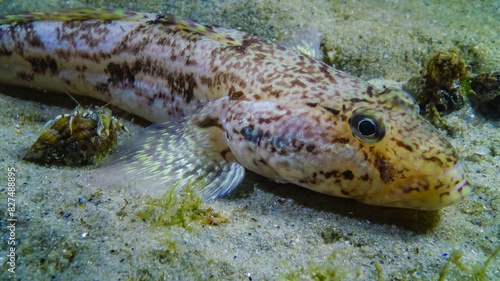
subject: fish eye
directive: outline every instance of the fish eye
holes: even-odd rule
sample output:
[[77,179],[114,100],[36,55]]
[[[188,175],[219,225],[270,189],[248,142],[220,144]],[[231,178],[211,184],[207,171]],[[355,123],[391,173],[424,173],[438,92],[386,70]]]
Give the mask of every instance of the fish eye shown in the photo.
[[385,129],[382,122],[374,116],[369,114],[369,112],[362,112],[356,113],[349,119],[349,123],[351,130],[356,137],[362,141],[368,143],[376,143],[382,140],[385,135]]
[[360,133],[362,135],[366,137],[372,137],[375,135],[376,131],[376,125],[372,120],[368,118],[365,118],[358,122],[358,130]]

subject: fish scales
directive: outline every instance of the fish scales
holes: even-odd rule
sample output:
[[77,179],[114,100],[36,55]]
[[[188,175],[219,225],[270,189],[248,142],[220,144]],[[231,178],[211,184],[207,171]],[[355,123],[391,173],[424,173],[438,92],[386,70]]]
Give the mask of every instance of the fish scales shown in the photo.
[[[170,115],[177,113],[189,114],[204,104],[227,95],[231,86],[244,93],[252,92],[254,99],[284,98],[279,95],[287,89],[287,98],[292,99],[300,98],[318,102],[328,97],[321,92],[341,97],[340,88],[362,95],[367,86],[363,81],[349,76],[343,77],[341,73],[324,65],[319,65],[304,55],[298,56],[294,52],[245,33],[219,27],[211,27],[214,33],[228,34],[229,42],[220,42],[211,38],[178,30],[175,20],[155,23],[156,15],[146,14],[142,21],[119,21],[105,22],[97,20],[54,22],[33,22],[19,23],[0,30],[2,62],[3,69],[15,69],[1,77],[0,81],[6,83],[13,81],[22,86],[36,86],[42,89],[90,96],[113,104],[151,121],[163,121]],[[289,75],[295,70],[307,72],[309,76],[301,78]],[[140,109],[148,107],[154,110],[146,112]],[[310,92],[311,87],[318,88]],[[308,81],[319,81],[312,84]]]
[[209,180],[206,198],[212,198],[226,194],[239,184],[244,174],[243,167],[279,182],[289,182],[330,195],[352,198],[368,204],[419,209],[437,209],[458,201],[471,191],[464,165],[451,145],[442,135],[418,114],[418,107],[411,96],[399,89],[379,89],[364,81],[337,70],[310,56],[243,32],[217,26],[203,25],[175,16],[105,10],[80,9],[49,14],[30,14],[0,18],[0,83],[89,96],[105,101],[153,122],[164,121],[163,125],[147,130],[142,145],[131,145],[121,152],[125,157],[117,156],[109,167],[133,178],[139,174],[164,188],[166,183],[202,177]]

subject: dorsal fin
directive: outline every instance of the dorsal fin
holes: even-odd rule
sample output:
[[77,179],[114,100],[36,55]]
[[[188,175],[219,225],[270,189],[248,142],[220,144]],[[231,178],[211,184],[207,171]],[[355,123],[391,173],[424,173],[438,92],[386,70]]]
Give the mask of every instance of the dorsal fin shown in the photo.
[[147,24],[161,24],[190,33],[201,35],[226,44],[237,46],[241,45],[241,42],[232,38],[228,34],[214,31],[213,29],[197,23],[191,20],[187,19],[171,14],[159,15],[151,13],[144,13],[110,9],[99,9],[77,8],[63,10],[51,13],[42,13],[38,12],[26,13],[15,15],[8,15],[0,16],[0,24],[10,24],[23,23],[37,21],[73,21],[96,20],[115,20],[143,22]]
[[322,54],[320,49],[321,37],[321,33],[315,28],[302,28],[296,32],[296,34],[294,38],[280,42],[279,44],[284,46],[295,50],[320,60],[322,59]]
[[29,12],[16,15],[6,15],[0,16],[0,24],[19,23],[38,21],[61,21],[84,20],[116,20],[137,21],[141,21],[154,19],[154,15],[146,13],[127,12],[122,10],[104,9],[75,8],[77,9],[67,9],[49,13],[33,12]]

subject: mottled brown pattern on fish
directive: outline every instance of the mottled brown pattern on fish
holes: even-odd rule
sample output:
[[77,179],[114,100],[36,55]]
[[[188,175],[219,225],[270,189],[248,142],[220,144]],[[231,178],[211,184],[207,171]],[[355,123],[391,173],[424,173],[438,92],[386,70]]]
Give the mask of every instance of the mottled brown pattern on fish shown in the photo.
[[77,43],[81,40],[87,45],[91,48],[97,47],[99,43],[104,41],[109,34],[109,29],[100,21],[68,21],[62,23],[61,27],[56,27],[57,38],[58,42],[66,41],[70,43],[74,49],[79,47]]
[[[392,89],[379,90],[370,84],[334,69],[308,56],[245,33],[213,25],[203,26],[170,14],[163,16],[130,12],[114,13],[103,9],[98,16],[88,13],[88,20],[71,20],[71,14],[60,14],[53,19],[65,19],[61,22],[22,22],[0,26],[0,63],[13,71],[0,71],[0,82],[90,96],[106,101],[151,121],[159,121],[174,116],[193,116],[193,124],[200,128],[219,132],[216,142],[227,143],[218,151],[223,158],[235,157],[246,168],[279,181],[288,181],[331,195],[352,197],[367,203],[394,206],[396,197],[406,198],[397,206],[425,207],[425,200],[407,196],[437,188],[452,188],[449,182],[463,181],[463,166],[459,165],[457,155],[445,138],[417,115],[414,102],[402,92]],[[374,117],[384,125],[386,135],[375,142],[364,141],[352,131],[357,129],[348,124],[359,109],[369,109],[367,116]],[[442,194],[432,194],[432,200],[445,200]],[[433,202],[429,208],[436,208],[441,202]],[[33,15],[32,19],[43,19],[43,15]]]
[[46,74],[46,71],[53,75],[57,75],[58,73],[58,67],[55,59],[48,55],[45,57],[41,57],[31,56],[24,58],[31,64],[32,68],[32,69],[35,74]]

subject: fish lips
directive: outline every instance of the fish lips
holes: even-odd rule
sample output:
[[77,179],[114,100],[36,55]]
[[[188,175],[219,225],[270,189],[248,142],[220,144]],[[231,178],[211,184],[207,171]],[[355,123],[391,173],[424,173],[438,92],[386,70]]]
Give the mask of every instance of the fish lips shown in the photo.
[[466,166],[463,160],[460,160],[452,167],[437,175],[419,175],[408,178],[403,181],[397,181],[393,184],[389,184],[379,191],[371,193],[367,196],[359,197],[355,199],[366,204],[391,207],[406,208],[425,210],[435,210],[448,206],[461,200],[472,191],[472,187],[466,176],[467,175]]

